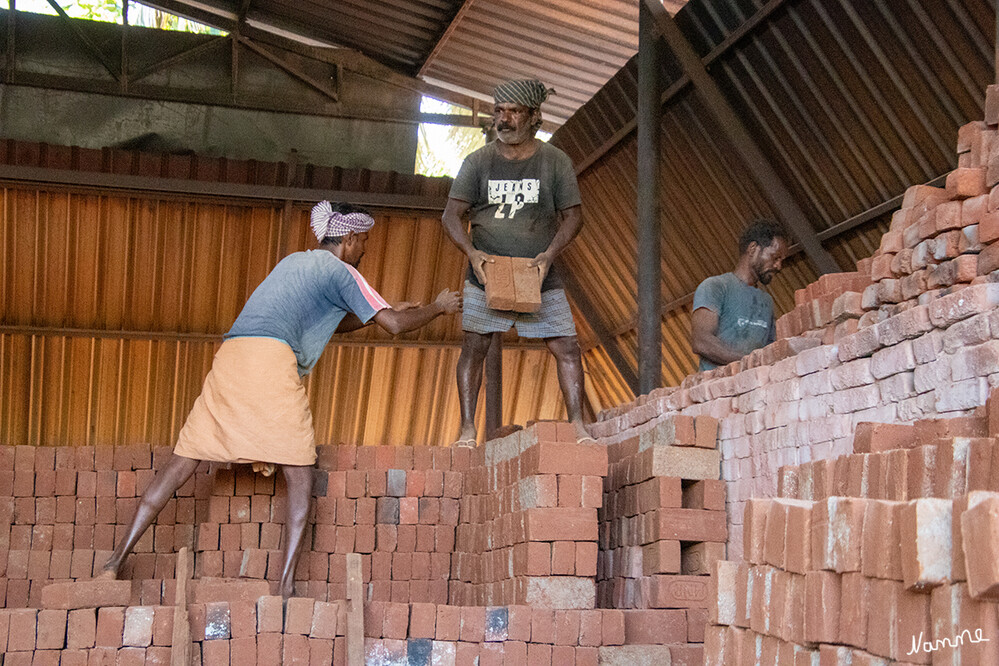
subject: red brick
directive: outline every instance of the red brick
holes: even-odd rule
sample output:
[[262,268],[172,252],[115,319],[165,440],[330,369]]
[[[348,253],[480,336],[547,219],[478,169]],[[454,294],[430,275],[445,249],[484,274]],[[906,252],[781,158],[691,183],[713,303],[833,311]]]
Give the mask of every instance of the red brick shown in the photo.
[[284,617],[284,634],[290,634],[309,635],[312,631],[315,600],[310,598],[296,597],[291,597],[285,602]]
[[99,647],[121,647],[124,628],[125,610],[123,607],[103,607],[98,610],[95,645]]
[[907,589],[915,591],[924,591],[949,581],[951,572],[951,520],[952,502],[931,497],[908,502],[900,508],[898,515],[903,581]]
[[402,603],[387,603],[385,607],[384,623],[383,627],[382,636],[389,639],[405,639],[407,635],[409,623],[409,608],[408,604]]
[[256,601],[257,617],[257,632],[262,634],[265,633],[280,633],[283,628],[283,614],[284,610],[282,597],[276,596],[262,596]]
[[257,664],[274,664],[283,663],[283,635],[280,633],[261,633],[256,636],[257,660]]
[[554,612],[550,610],[538,608],[534,608],[532,613],[531,624],[531,643],[540,643],[553,644],[555,639],[555,621]]
[[838,640],[840,607],[840,575],[823,571],[807,573],[805,577],[806,592],[805,597],[805,622],[804,626],[805,640],[811,642],[834,642]]
[[664,575],[658,575],[642,581],[643,585],[647,583],[649,589],[648,596],[652,600],[650,605],[655,608],[707,608],[709,602],[708,577],[704,576]]
[[585,508],[535,508],[524,511],[525,517],[526,536],[529,541],[585,541],[597,539],[597,518],[595,509]]
[[310,650],[308,637],[300,634],[288,634],[283,637],[282,654],[281,664],[308,664],[310,659]]
[[635,644],[662,645],[674,643],[684,643],[687,639],[686,615],[684,610],[657,610],[623,610],[625,629],[625,644]]
[[78,609],[69,611],[67,625],[67,649],[85,649],[94,647],[96,634],[96,609]]
[[960,514],[962,546],[965,559],[969,593],[974,598],[999,599],[999,496],[989,494]]
[[42,610],[38,612],[37,621],[36,650],[62,650],[65,646],[67,634],[67,610]]
[[131,582],[126,580],[86,580],[63,583],[53,583],[45,587],[42,591],[42,604],[43,608],[62,609],[89,608],[108,606],[127,606],[131,597]]
[[460,639],[461,619],[461,608],[457,606],[442,605],[438,605],[436,619],[436,640],[441,641],[456,641]]
[[485,610],[483,607],[468,606],[462,606],[460,612],[461,621],[460,628],[460,637],[461,641],[467,641],[478,642],[484,640]]

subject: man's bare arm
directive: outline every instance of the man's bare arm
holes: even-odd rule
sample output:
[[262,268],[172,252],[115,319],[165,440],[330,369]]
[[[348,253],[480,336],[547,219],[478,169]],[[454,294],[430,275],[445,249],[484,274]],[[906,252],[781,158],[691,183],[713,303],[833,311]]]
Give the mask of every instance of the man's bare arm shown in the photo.
[[576,205],[558,212],[558,229],[546,251],[538,255],[532,260],[531,265],[538,266],[541,272],[541,279],[544,280],[554,260],[569,244],[581,230],[582,222],[581,205]]
[[442,221],[446,231],[454,244],[469,258],[473,271],[480,282],[485,285],[484,263],[490,261],[485,253],[475,249],[466,230],[465,216],[471,207],[471,203],[449,197],[442,217]]
[[355,331],[367,325],[360,320],[355,314],[348,312],[341,321],[336,330],[337,335]]
[[392,308],[383,309],[374,315],[373,320],[380,327],[393,335],[413,330],[422,327],[440,315],[457,312],[461,306],[461,294],[445,289],[438,296],[433,303],[428,305],[397,310]]
[[719,317],[717,313],[704,306],[695,310],[692,315],[692,326],[691,345],[695,354],[717,365],[724,365],[742,358],[742,355],[720,340],[717,335]]

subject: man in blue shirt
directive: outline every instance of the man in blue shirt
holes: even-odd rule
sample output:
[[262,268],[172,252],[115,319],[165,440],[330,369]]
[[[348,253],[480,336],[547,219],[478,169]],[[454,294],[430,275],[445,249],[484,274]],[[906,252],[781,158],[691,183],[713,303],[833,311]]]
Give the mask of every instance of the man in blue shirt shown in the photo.
[[769,284],[774,275],[780,270],[788,250],[788,233],[780,224],[767,220],[758,220],[749,225],[739,237],[740,259],[732,272],[706,279],[698,287],[694,296],[692,320],[692,349],[700,357],[699,371],[709,370],[740,359],[755,349],[765,346],[775,340],[775,323],[772,297],[756,286]]
[[202,390],[181,431],[174,452],[164,468],[159,470],[140,500],[132,520],[102,571],[101,577],[114,578],[128,554],[170,498],[204,460],[232,463],[249,463],[268,474],[280,465],[288,491],[284,560],[279,590],[285,599],[293,593],[295,569],[300,555],[311,499],[316,447],[311,415],[302,377],[311,371],[332,335],[353,330],[372,321],[393,335],[419,328],[441,315],[455,313],[462,303],[459,294],[445,289],[431,305],[393,309],[357,271],[374,220],[365,210],[346,204],[333,204],[323,201],[312,210],[311,225],[320,249],[294,253],[284,258],[253,292],[216,354]]

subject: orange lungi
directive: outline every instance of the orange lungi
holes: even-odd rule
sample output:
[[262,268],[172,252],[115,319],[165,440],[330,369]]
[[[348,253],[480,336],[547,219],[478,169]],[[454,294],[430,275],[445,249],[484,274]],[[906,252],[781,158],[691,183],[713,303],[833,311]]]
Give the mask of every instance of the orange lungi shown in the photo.
[[315,436],[306,392],[299,373],[296,357],[289,345],[277,339],[260,337],[240,337],[225,340],[214,357],[212,368],[205,380],[202,390],[181,431],[174,452],[178,455],[193,459],[237,463],[268,463],[284,465],[313,465],[316,460]]

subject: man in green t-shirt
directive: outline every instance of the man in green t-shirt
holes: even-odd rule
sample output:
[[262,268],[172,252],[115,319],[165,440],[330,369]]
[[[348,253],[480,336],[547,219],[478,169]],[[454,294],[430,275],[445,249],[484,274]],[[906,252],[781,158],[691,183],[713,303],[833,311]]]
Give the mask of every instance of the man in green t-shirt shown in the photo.
[[756,285],[768,285],[775,274],[780,270],[788,249],[788,233],[780,224],[767,220],[756,220],[745,229],[739,239],[740,257],[734,271],[705,279],[695,291],[692,319],[692,349],[700,358],[698,371],[705,371],[738,360],[755,349],[765,346],[775,340],[775,323],[772,298]]
[[[570,158],[562,151],[534,137],[542,122],[540,107],[551,92],[538,80],[504,82],[494,90],[494,126],[498,138],[467,157],[454,181],[442,220],[451,238],[469,259],[463,298],[463,344],[457,370],[462,423],[456,445],[476,444],[475,414],[484,361],[493,334],[516,326],[519,336],[543,339],[556,360],[559,381],[570,421],[575,427],[577,440],[590,439],[582,421],[583,374],[581,356],[571,313],[559,276],[549,270],[554,260],[581,230],[581,198]],[[542,304],[539,313],[519,313],[495,310],[486,307],[484,266],[490,255],[532,258],[542,277]],[[466,232],[466,219],[472,231]]]

